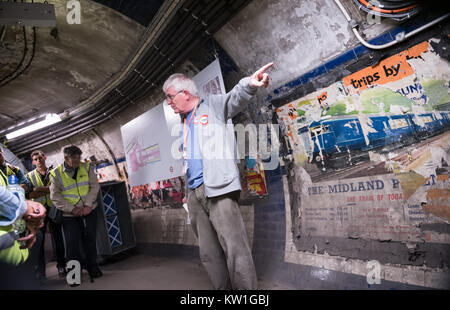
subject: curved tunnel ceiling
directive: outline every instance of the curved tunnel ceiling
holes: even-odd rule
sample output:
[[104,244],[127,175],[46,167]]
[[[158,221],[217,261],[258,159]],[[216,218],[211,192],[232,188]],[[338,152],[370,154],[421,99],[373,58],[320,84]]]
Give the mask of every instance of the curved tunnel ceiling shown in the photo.
[[[63,121],[59,123],[27,135],[5,142],[12,152],[22,155],[36,148],[41,147],[90,129],[112,117],[130,105],[134,104],[145,98],[153,91],[155,86],[171,73],[174,68],[182,63],[194,48],[207,40],[250,1],[230,0],[203,1],[199,0],[175,0],[164,2],[159,11],[142,35],[139,46],[134,52],[127,63],[104,85],[98,88],[85,100],[74,108],[67,110]],[[122,47],[117,50],[123,51]],[[106,27],[107,22],[103,22]]]
[[[49,1],[55,6],[56,20],[56,28],[37,27],[34,41],[34,29],[30,27],[9,26],[5,28],[0,25],[0,34],[4,32],[4,37],[0,45],[0,95],[0,131],[34,117],[47,113],[60,113],[75,106],[92,95],[96,90],[102,86],[118,71],[123,67],[134,50],[146,28],[114,10],[92,1],[81,1],[81,24],[68,24],[66,19],[67,11],[65,0]],[[18,75],[29,62],[29,68],[22,74]]]

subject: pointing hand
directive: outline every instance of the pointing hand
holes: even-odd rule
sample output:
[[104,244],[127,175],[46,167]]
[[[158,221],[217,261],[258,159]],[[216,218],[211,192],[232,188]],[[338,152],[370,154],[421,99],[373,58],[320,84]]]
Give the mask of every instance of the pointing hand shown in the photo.
[[255,72],[250,78],[250,85],[257,87],[263,87],[261,86],[267,87],[269,83],[269,74],[265,72],[268,69],[272,66],[273,66],[273,62],[267,64]]

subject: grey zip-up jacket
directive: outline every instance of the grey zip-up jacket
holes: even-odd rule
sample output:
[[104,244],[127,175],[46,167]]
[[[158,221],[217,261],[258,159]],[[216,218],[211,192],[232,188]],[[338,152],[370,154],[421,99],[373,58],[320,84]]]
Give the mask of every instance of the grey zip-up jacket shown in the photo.
[[231,119],[246,107],[256,94],[257,88],[249,84],[250,77],[247,77],[242,79],[231,91],[224,95],[210,95],[206,98],[201,98],[195,114],[198,121],[199,146],[202,154],[203,170],[203,178],[205,189],[205,193],[207,197],[213,197],[225,194],[237,190],[241,190],[241,186],[237,164],[237,150],[233,124]]

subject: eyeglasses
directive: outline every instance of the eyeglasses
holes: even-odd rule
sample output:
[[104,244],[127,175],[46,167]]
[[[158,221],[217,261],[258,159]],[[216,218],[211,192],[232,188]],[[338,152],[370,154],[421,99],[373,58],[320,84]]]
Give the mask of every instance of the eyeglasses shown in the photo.
[[180,91],[179,91],[174,95],[167,95],[166,93],[166,97],[167,101],[173,101],[173,99],[180,93],[184,91],[182,90]]

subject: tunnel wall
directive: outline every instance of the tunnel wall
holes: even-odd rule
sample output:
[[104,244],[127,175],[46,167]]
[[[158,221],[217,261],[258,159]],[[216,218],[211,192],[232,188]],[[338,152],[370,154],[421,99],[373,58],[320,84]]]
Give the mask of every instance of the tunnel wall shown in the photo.
[[[325,229],[317,235],[303,231],[301,212],[305,212],[305,195],[301,190],[306,176],[288,143],[283,142],[283,159],[277,169],[264,171],[268,195],[244,199],[241,209],[251,244],[258,277],[290,282],[299,288],[380,289],[395,289],[425,287],[432,288],[448,288],[449,279],[448,268],[448,243],[415,240],[411,242],[379,238],[374,235],[353,235],[336,238]],[[414,45],[434,37],[439,39],[444,30],[437,27],[415,39],[387,51],[371,52],[359,45],[349,29],[345,20],[332,1],[302,1],[300,5],[285,1],[278,3],[264,0],[252,2],[215,35],[219,48],[223,48],[225,56],[221,54],[221,63],[233,63],[224,73],[226,89],[230,89],[239,79],[267,62],[274,61],[275,67],[271,76],[271,87],[259,93],[257,100],[250,105],[249,112],[236,120],[257,123],[277,122],[275,109],[332,85],[346,76],[373,65]],[[83,159],[95,155],[97,160],[105,160],[98,168],[100,181],[119,179],[127,181],[120,127],[163,101],[162,93],[158,91],[145,100],[98,127],[95,132],[86,132],[44,148],[50,164],[62,163],[61,147],[70,143],[77,144],[84,152]],[[180,206],[135,204],[130,195],[137,240],[142,251],[149,253],[168,253],[199,257],[195,239],[186,220],[186,212]],[[364,24],[365,15],[350,5],[352,1],[343,1],[362,24],[362,33],[379,44],[389,41],[399,30],[393,20],[383,19],[383,23],[372,25]],[[196,53],[179,70],[193,75],[211,61],[211,46],[208,53]],[[372,267],[367,263],[376,259],[381,265],[381,284],[369,285],[366,278]],[[430,234],[447,239],[448,223],[431,226]],[[327,208],[330,197],[326,197],[320,207]]]
[[[255,201],[255,221],[254,244],[255,261],[261,272],[288,279],[301,287],[342,287],[341,279],[350,288],[411,288],[417,286],[439,288],[448,288],[449,243],[448,192],[448,144],[448,137],[444,134],[427,141],[425,146],[396,148],[393,153],[408,149],[407,169],[398,167],[380,174],[364,171],[358,175],[370,177],[357,180],[357,173],[349,180],[341,174],[318,177],[305,169],[305,151],[298,151],[302,142],[296,137],[297,123],[302,120],[301,104],[309,105],[334,117],[341,114],[332,110],[342,94],[334,94],[330,88],[359,74],[376,71],[398,57],[421,46],[432,46],[424,54],[411,52],[401,64],[406,67],[417,59],[410,80],[401,78],[396,86],[388,85],[389,93],[407,101],[416,101],[425,94],[427,103],[435,105],[427,111],[436,111],[439,104],[448,102],[447,91],[449,80],[448,53],[441,52],[448,49],[448,23],[426,31],[404,43],[382,51],[371,51],[356,42],[354,37],[348,34],[345,21],[331,31],[327,20],[338,20],[339,16],[330,17],[333,11],[331,1],[308,14],[308,9],[297,10],[282,3],[275,4],[262,1],[250,4],[255,10],[244,11],[219,32],[218,39],[243,70],[257,66],[255,62],[265,63],[275,59],[276,67],[283,67],[281,76],[274,74],[270,77],[281,85],[272,91],[254,107],[252,116],[255,122],[269,122],[271,109],[265,109],[264,104],[280,109],[273,121],[282,127],[282,138],[285,143],[286,175],[282,179],[285,193],[286,239],[280,238],[282,222],[280,218],[280,190],[271,192],[273,171],[265,171],[269,192],[269,201]],[[384,201],[364,202],[357,199],[377,199],[381,196],[359,194],[324,194],[319,191],[342,186],[346,182],[377,181],[376,175],[383,175],[387,180],[383,189]],[[399,26],[383,22],[384,30],[378,25],[365,25],[363,31],[373,44],[383,44],[389,42],[403,31],[408,32],[428,22],[425,16]],[[339,231],[341,225],[332,221],[338,219],[339,209],[348,202],[339,199],[351,199],[352,209],[358,212],[365,208],[368,221],[352,218],[349,231]],[[374,263],[380,263],[382,284],[370,286],[366,278]],[[423,83],[425,87],[415,95],[408,94],[409,86]],[[355,102],[347,101],[344,108],[361,101],[366,94],[361,91],[355,94]],[[338,44],[331,38],[326,39],[327,47],[322,45],[322,39],[332,35],[342,38]],[[439,85],[436,98],[435,89],[427,87],[426,83],[431,81]],[[382,226],[383,232],[368,229],[363,225]],[[291,32],[300,23],[307,31]],[[430,153],[420,156],[417,149],[430,149]],[[421,161],[428,161],[429,170],[424,172]],[[438,203],[430,196],[435,191],[439,194]],[[427,202],[432,208],[420,208],[421,202]],[[383,165],[390,160],[371,159]],[[257,9],[259,13],[255,21],[250,17]],[[246,40],[247,44],[238,46],[238,40]],[[354,229],[351,225],[360,223],[364,226]],[[306,1],[301,4],[309,7],[315,5]],[[290,48],[283,50],[287,41],[291,42]],[[306,115],[311,117],[315,111],[311,109]],[[313,59],[311,67],[305,59]],[[427,62],[428,55],[435,59]],[[395,215],[395,208],[402,214]],[[307,44],[302,40],[308,36]]]
[[[341,94],[344,98],[353,97],[344,105],[348,111],[351,104],[362,104],[368,92],[382,90],[403,100],[407,97],[409,106],[403,113],[414,111],[422,117],[434,115],[448,117],[447,90],[449,77],[448,54],[439,52],[448,48],[448,29],[444,26],[424,33],[393,50],[386,51],[380,62],[373,65],[363,60],[349,72],[342,73],[341,67],[335,70],[329,69],[337,61],[347,65],[356,63],[347,53],[311,72],[312,78],[303,76],[284,86],[291,89],[284,99],[271,101],[277,106],[284,106],[277,109],[278,119],[286,125],[284,132],[289,151],[287,180],[290,196],[290,207],[287,225],[291,226],[292,234],[287,236],[285,261],[304,265],[324,267],[323,274],[328,274],[330,270],[344,271],[361,276],[367,275],[373,262],[381,264],[383,282],[390,281],[435,288],[448,288],[449,242],[448,191],[449,125],[439,121],[441,127],[435,134],[430,127],[429,133],[414,142],[401,142],[396,146],[389,145],[383,159],[375,159],[379,150],[366,152],[367,160],[375,165],[357,168],[360,163],[353,161],[350,165],[336,170],[329,166],[332,161],[312,164],[303,156],[307,156],[306,143],[300,139],[299,125],[302,121],[303,104],[319,107],[322,116],[329,112],[332,116],[327,123],[331,127],[335,122],[361,120],[364,108],[354,117],[338,117],[344,113],[330,112],[343,97],[331,95],[333,85],[345,86],[345,82],[359,74],[373,72],[386,67],[386,62],[393,61],[398,65],[414,67],[411,80],[371,88],[367,92],[359,91],[355,94]],[[413,111],[417,106],[409,102],[418,100],[430,105],[427,110]],[[375,182],[380,185],[374,192],[360,185]],[[384,98],[380,101],[372,96],[371,100],[396,105],[396,99]],[[409,84],[422,89],[412,96]],[[429,88],[430,83],[440,84],[437,97],[433,87]],[[427,56],[436,59],[427,65]],[[347,157],[338,157],[340,163],[345,162]],[[379,117],[386,114],[371,111]],[[306,119],[311,111],[306,108]],[[397,59],[406,56],[405,62]],[[358,54],[356,47],[352,52]],[[326,103],[330,94],[332,99]],[[382,170],[377,172],[376,165]],[[403,155],[404,161],[398,161]]]

